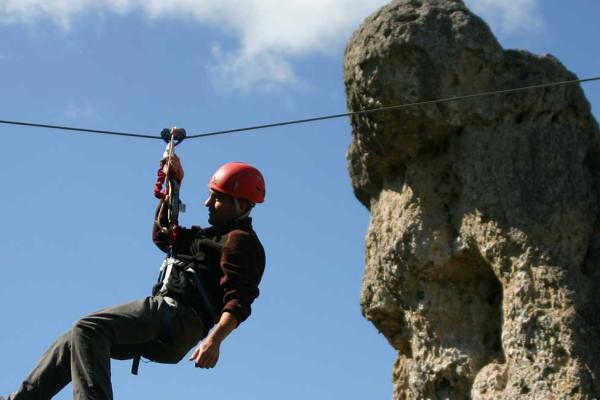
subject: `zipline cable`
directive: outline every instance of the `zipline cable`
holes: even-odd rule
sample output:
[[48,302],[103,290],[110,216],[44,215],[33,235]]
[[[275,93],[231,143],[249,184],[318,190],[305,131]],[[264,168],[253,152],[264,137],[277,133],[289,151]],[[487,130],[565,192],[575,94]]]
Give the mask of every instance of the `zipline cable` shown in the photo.
[[0,124],[4,124],[42,128],[54,129],[72,131],[82,132],[87,133],[96,133],[101,134],[123,136],[139,138],[156,139],[162,139],[160,136],[143,134],[138,134],[127,132],[112,131],[83,128],[74,127],[57,125],[42,124],[36,123],[18,121],[0,120]]
[[[501,90],[484,92],[438,99],[368,109],[301,119],[245,127],[232,129],[208,132],[187,136],[187,139],[201,138],[226,134],[299,124],[351,116],[361,115],[427,105],[445,103],[495,95],[514,93],[524,91],[559,86],[563,86],[600,80],[600,76],[595,77],[554,82]],[[40,128],[63,130],[87,133],[94,133],[119,136],[150,139],[158,139],[162,140],[162,136],[115,131],[92,129],[58,125],[43,124],[28,122],[5,120],[0,120],[0,124],[4,124]]]
[[386,106],[370,109],[315,117],[274,123],[233,129],[210,132],[187,136],[188,139],[205,137],[245,131],[269,128],[297,124],[312,122],[349,116],[367,114],[419,106],[443,103],[501,94],[505,94],[523,91],[556,86],[568,85],[578,83],[600,80],[600,77],[587,78],[527,86],[516,88],[472,94],[418,102],[408,103],[392,106]]

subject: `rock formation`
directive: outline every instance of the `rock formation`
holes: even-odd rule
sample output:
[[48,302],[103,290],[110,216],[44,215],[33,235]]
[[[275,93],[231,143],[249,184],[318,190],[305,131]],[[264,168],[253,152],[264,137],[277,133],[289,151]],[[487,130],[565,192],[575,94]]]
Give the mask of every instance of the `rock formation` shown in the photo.
[[[353,141],[348,152],[350,173],[356,196],[370,210],[371,219],[366,240],[366,267],[361,298],[362,313],[382,332],[399,354],[393,373],[394,399],[600,399],[600,134],[580,86],[566,85],[354,116],[352,120]],[[577,79],[555,57],[502,48],[484,21],[470,12],[460,0],[396,0],[369,17],[350,39],[345,58],[345,81],[349,110],[366,109],[545,83]]]

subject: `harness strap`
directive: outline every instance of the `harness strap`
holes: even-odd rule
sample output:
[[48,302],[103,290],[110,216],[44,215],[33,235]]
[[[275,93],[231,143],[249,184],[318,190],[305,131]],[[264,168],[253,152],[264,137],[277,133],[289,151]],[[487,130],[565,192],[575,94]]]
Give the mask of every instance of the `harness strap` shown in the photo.
[[141,357],[140,355],[136,355],[133,359],[132,363],[131,372],[134,375],[138,375],[138,371],[140,363]]

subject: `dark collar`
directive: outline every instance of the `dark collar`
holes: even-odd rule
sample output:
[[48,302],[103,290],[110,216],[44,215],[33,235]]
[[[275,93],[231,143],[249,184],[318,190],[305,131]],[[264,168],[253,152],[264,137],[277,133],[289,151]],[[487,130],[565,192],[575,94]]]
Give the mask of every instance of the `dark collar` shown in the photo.
[[239,229],[250,232],[252,229],[252,217],[247,217],[239,220],[234,220],[224,225],[218,226],[211,226],[204,229],[204,234],[212,236],[219,236],[224,235],[234,230]]

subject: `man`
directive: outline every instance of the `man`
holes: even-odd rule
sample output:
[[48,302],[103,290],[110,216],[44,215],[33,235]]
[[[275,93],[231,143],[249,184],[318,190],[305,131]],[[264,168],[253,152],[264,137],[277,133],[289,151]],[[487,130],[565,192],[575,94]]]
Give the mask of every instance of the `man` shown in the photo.
[[[99,400],[112,399],[110,376],[110,358],[129,359],[141,356],[157,362],[176,363],[203,338],[202,342],[194,351],[190,359],[198,368],[212,368],[217,364],[221,343],[234,329],[250,315],[252,303],[259,293],[258,286],[264,270],[265,258],[264,250],[252,227],[250,213],[254,205],[264,201],[265,185],[261,173],[247,163],[226,163],[216,171],[209,183],[209,196],[205,203],[208,210],[210,227],[203,229],[196,227],[189,229],[177,228],[175,234],[168,228],[166,212],[168,207],[159,206],[153,228],[153,240],[159,248],[172,254],[171,262],[165,263],[165,274],[153,289],[153,295],[145,299],[105,309],[82,318],[52,345],[16,392],[8,396],[8,400],[50,399],[72,380],[74,399]],[[181,180],[183,173],[177,157],[173,157],[170,167],[173,174]]]

